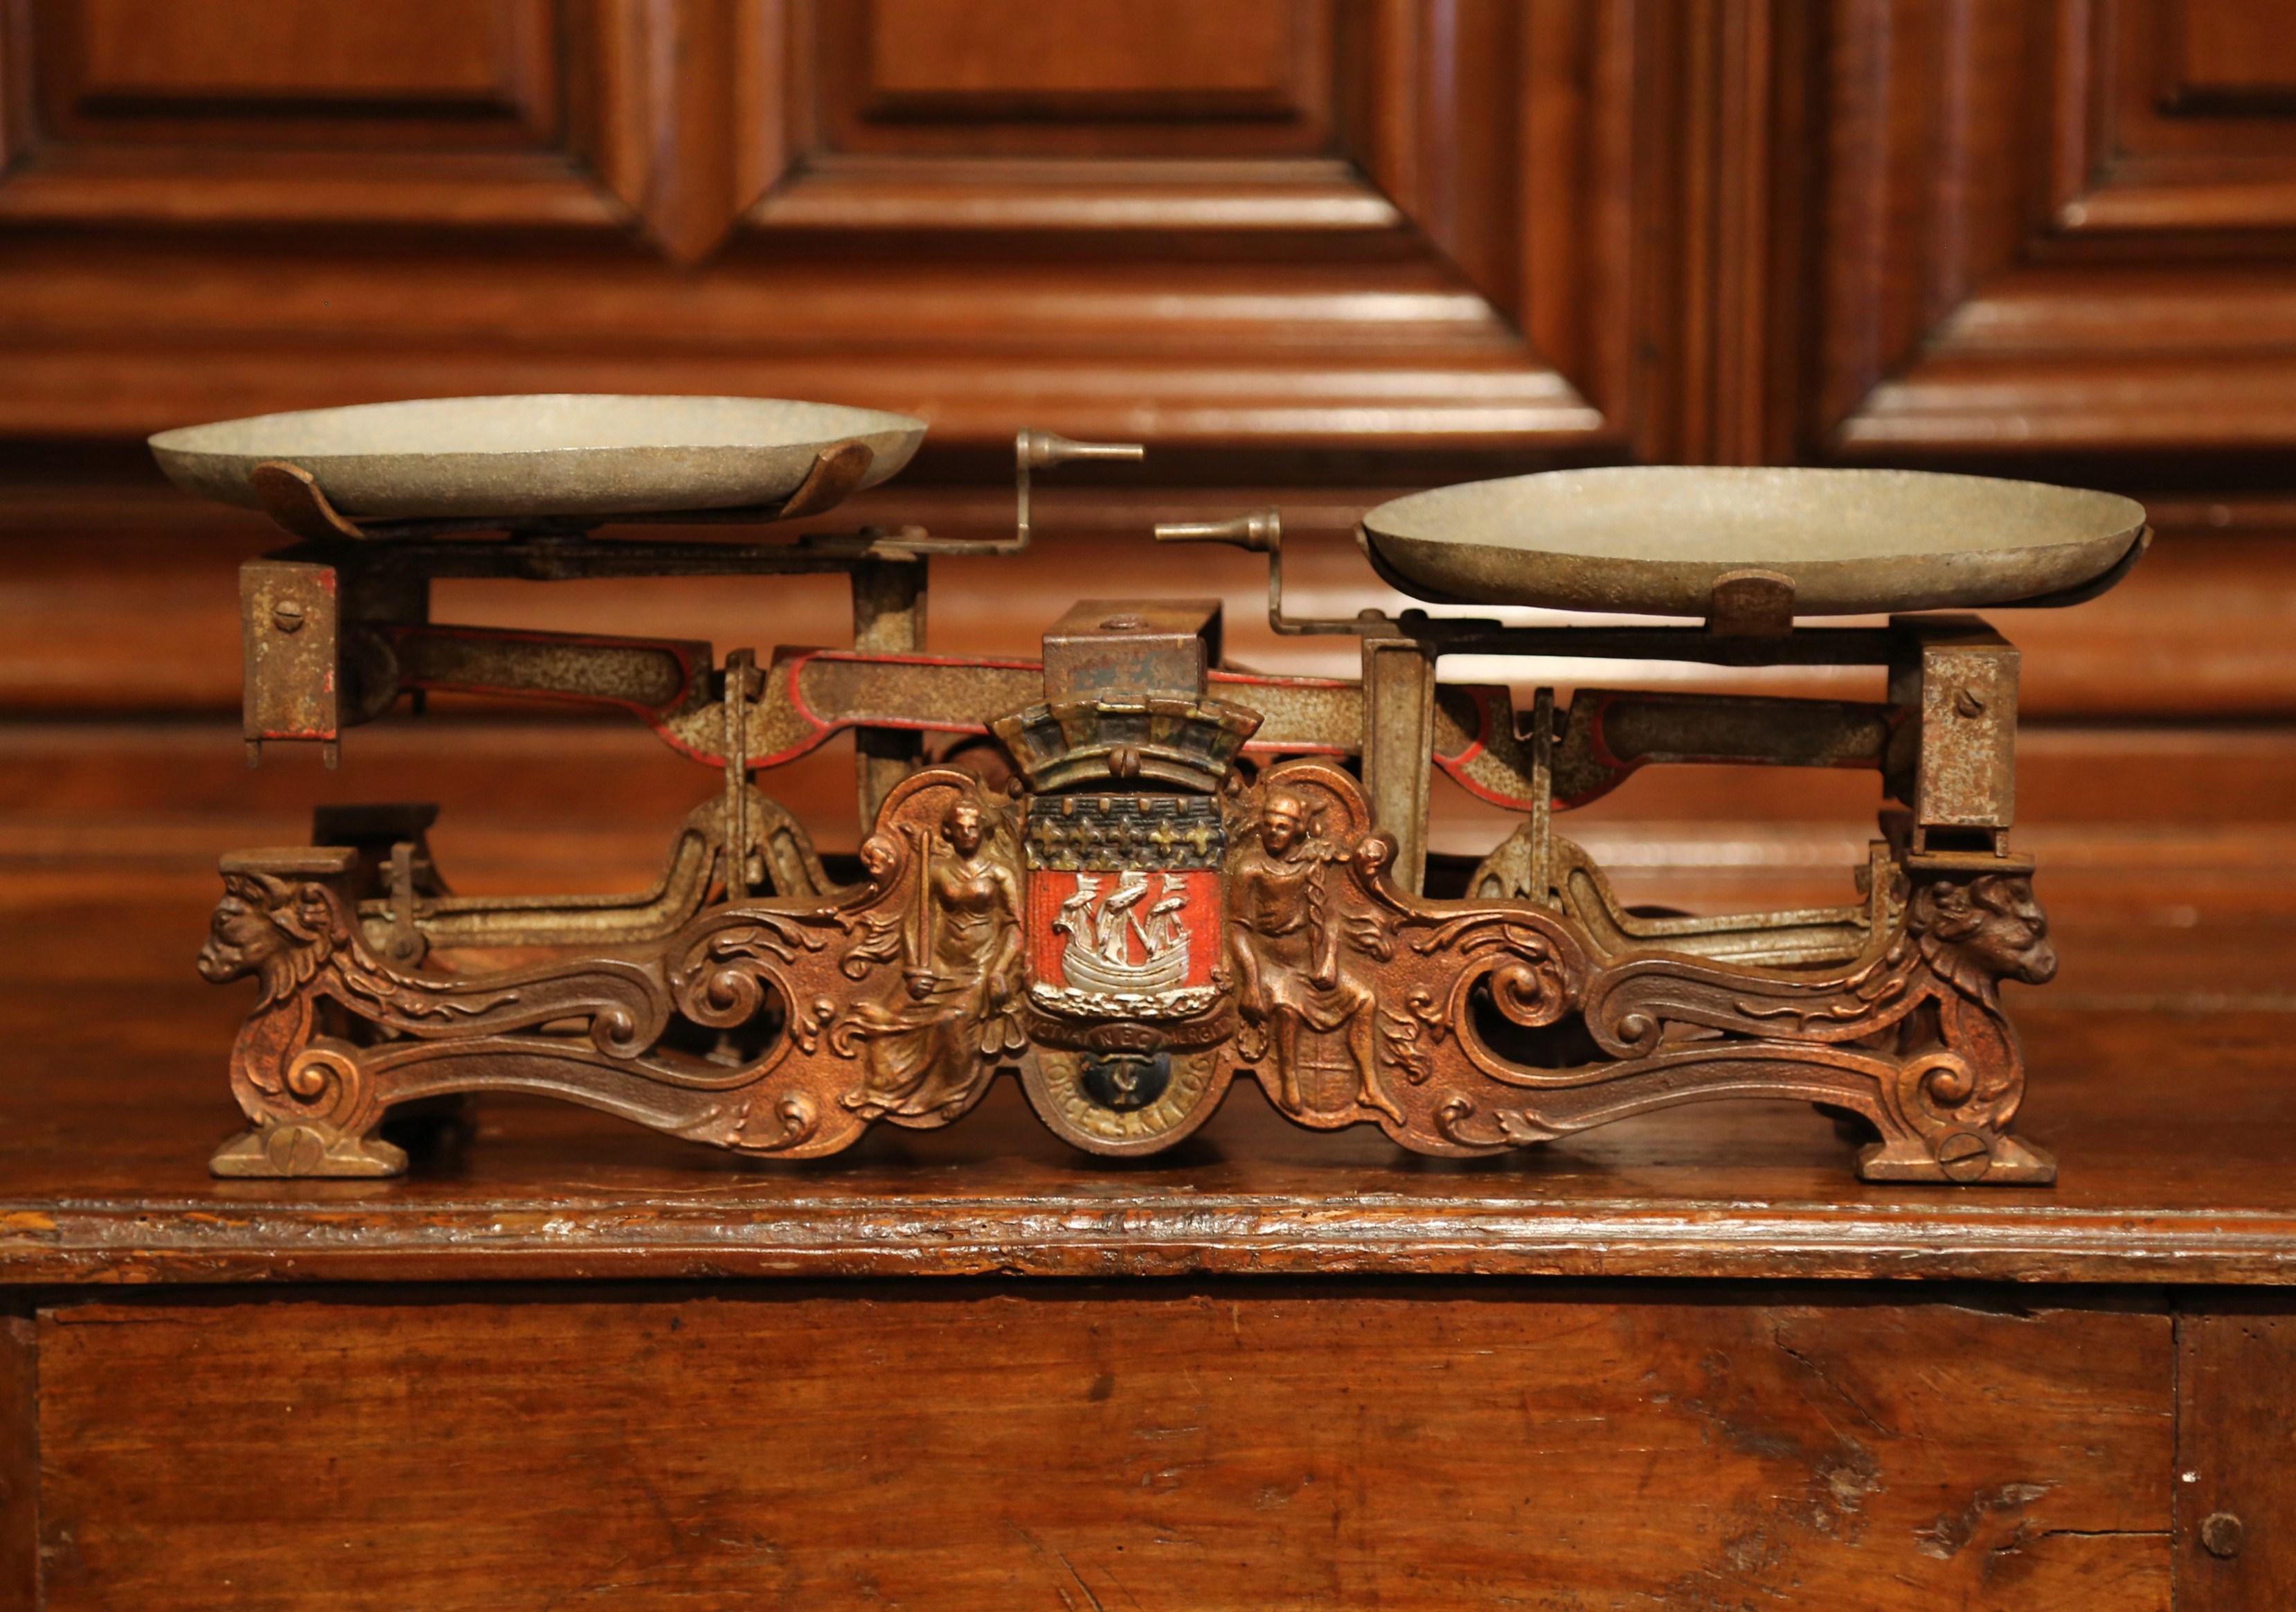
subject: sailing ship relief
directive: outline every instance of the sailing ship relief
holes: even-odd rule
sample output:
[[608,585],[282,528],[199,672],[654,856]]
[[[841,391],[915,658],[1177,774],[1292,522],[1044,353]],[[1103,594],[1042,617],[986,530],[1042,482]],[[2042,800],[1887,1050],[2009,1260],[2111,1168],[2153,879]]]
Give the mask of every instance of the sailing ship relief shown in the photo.
[[1077,1017],[1167,1019],[1192,1016],[1214,1005],[1221,934],[1220,868],[1226,835],[1214,802],[1183,795],[1103,795],[1042,798],[1032,803],[1028,831],[1029,999],[1044,1010]]

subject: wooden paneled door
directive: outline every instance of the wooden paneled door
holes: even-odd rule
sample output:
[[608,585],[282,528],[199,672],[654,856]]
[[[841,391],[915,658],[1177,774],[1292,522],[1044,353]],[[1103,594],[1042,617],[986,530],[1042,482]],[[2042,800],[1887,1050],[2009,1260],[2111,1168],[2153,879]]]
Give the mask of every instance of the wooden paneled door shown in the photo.
[[108,435],[232,411],[425,392],[622,386],[850,397],[930,415],[941,441],[990,442],[1028,416],[1077,431],[1219,449],[1547,447],[1610,457],[1664,451],[1680,159],[1676,91],[1687,41],[1675,8],[1591,0],[10,0],[5,33],[8,169],[0,180],[0,350],[29,383],[0,399],[0,432]]
[[233,411],[455,391],[619,387],[845,396],[931,415],[942,444],[990,443],[1022,415],[1221,454],[1436,449],[1581,458],[2006,456],[2195,450],[2250,466],[2296,438],[2296,29],[2247,0],[4,0],[0,12],[0,351],[17,382],[0,392],[0,434],[111,438]]

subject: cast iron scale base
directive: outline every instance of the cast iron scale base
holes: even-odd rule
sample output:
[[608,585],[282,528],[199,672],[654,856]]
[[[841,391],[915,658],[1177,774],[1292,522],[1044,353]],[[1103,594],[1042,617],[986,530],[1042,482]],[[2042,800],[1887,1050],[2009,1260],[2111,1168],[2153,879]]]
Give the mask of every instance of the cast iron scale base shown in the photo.
[[[477,899],[451,893],[430,860],[424,806],[321,812],[316,845],[231,854],[201,973],[258,982],[230,1070],[249,1127],[213,1157],[226,1176],[386,1176],[406,1162],[377,1129],[395,1106],[472,1090],[542,1092],[718,1147],[798,1159],[837,1152],[879,1122],[922,1129],[956,1121],[1009,1069],[1047,1127],[1091,1153],[1153,1153],[1202,1125],[1240,1073],[1303,1126],[1376,1125],[1409,1149],[1465,1156],[1538,1143],[1651,1110],[1720,1098],[1824,1104],[1865,1134],[1857,1171],[1871,1180],[2046,1183],[2053,1161],[2010,1132],[2025,1080],[2000,983],[2046,982],[2056,966],[2026,859],[2011,852],[2017,652],[1965,607],[2076,603],[2118,580],[2146,543],[2142,509],[2107,494],[1916,473],[1657,469],[1565,472],[1439,489],[1374,510],[1360,535],[1380,574],[1418,597],[1693,619],[1692,625],[1529,628],[1415,612],[1309,622],[1285,614],[1276,515],[1157,530],[1163,541],[1226,541],[1268,554],[1275,627],[1360,639],[1360,680],[1259,676],[1222,666],[1214,601],[1084,601],[1045,633],[1040,662],[931,656],[922,640],[930,556],[1025,550],[1031,471],[1141,451],[1021,432],[1015,538],[989,545],[872,529],[768,545],[598,539],[611,520],[766,522],[821,514],[905,464],[924,428],[894,415],[755,400],[551,398],[406,404],[229,423],[154,439],[168,473],[193,490],[263,508],[302,541],[243,568],[248,743],[320,742],[434,688],[582,700],[629,710],[724,781],[679,827],[661,883],[636,895]],[[1870,767],[1890,801],[1852,906],[1717,917],[1639,917],[1552,818],[1662,761]],[[569,578],[829,572],[851,579],[853,646],[714,656],[707,644],[433,625],[427,587],[434,576]],[[1453,653],[1886,667],[1878,703],[1580,689],[1516,712],[1505,688],[1439,682],[1438,659]],[[752,776],[852,730],[864,830],[857,877],[841,883]],[[1523,817],[1452,896],[1426,895],[1429,780],[1435,770]],[[1802,628],[1796,615],[1889,615],[1885,628]],[[505,947],[550,961],[489,966]]]

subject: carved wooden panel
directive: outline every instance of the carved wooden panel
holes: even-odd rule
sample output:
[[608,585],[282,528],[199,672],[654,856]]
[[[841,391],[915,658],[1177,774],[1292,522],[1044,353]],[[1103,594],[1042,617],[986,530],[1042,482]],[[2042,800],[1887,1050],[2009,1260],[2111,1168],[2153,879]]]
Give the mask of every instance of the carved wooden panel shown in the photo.
[[[1146,148],[1196,125],[1280,126],[1274,143],[1304,151],[1318,146],[1328,125],[1331,0],[1175,0],[1148,8],[1120,0],[1076,0],[1054,7],[1031,0],[868,0],[821,12],[826,69],[838,66],[839,144],[849,147],[872,126],[952,124],[984,127],[1044,127],[1057,123],[1096,131],[1128,127],[1147,136]],[[1264,147],[1247,126],[1227,133],[1248,151]],[[1231,144],[1213,148],[1217,154],[1238,154]]]
[[2059,93],[2055,206],[2057,220],[2067,229],[2182,232],[2284,229],[2296,225],[2296,34],[2286,15],[2239,0],[2095,0],[2065,11],[2065,78]]
[[0,219],[290,221],[490,218],[503,222],[611,221],[611,199],[579,172],[568,149],[556,11],[551,0],[416,0],[388,6],[343,6],[323,0],[16,0],[9,9],[11,169],[0,184]]
[[[1669,111],[1682,33],[1654,8],[1589,0],[1185,0],[1037,5],[1015,0],[501,0],[368,10],[303,0],[175,0],[162,22],[139,26],[156,0],[16,0],[5,44],[14,161],[0,177],[0,222],[33,251],[0,266],[0,350],[46,391],[38,407],[0,400],[0,432],[125,433],[219,413],[395,395],[522,390],[702,390],[853,398],[928,415],[939,444],[999,441],[1019,424],[1214,448],[1546,448],[1660,457],[1669,430],[1664,366],[1681,289],[1669,270],[1679,137]],[[67,218],[132,231],[63,246],[21,231]],[[100,380],[78,362],[94,327],[116,354]],[[161,366],[132,355],[161,345],[205,358]],[[232,226],[201,237],[151,230],[181,220]],[[374,232],[402,224],[449,226],[420,237]]]
[[1823,448],[1850,456],[1945,450],[2268,449],[2296,439],[2296,61],[2268,10],[2223,0],[1836,0],[1821,47],[1824,181],[1816,218],[1816,269],[1824,285],[1808,428]]
[[1359,231],[1393,226],[1397,211],[1365,178],[1333,124],[1339,71],[1335,23],[1352,15],[1354,34],[1374,15],[1366,6],[1336,16],[1331,0],[1185,0],[1150,8],[1109,0],[1050,7],[1026,0],[861,0],[849,5],[802,0],[792,8],[786,91],[791,114],[790,166],[751,221],[768,228],[1077,229],[1096,235],[1116,229]]
[[407,0],[388,6],[340,6],[324,0],[84,0],[71,8],[37,4],[31,9],[43,127],[62,144],[420,144],[451,137],[464,143],[545,144],[554,133],[556,83],[545,53],[551,20],[548,0],[499,0],[474,5],[454,0]]
[[[496,230],[541,226],[644,235],[671,257],[692,257],[714,243],[761,179],[726,121],[736,87],[763,65],[734,47],[750,8],[706,3],[661,8],[629,0],[396,0],[390,5],[341,4],[333,0],[0,0],[1,225],[289,226],[344,235],[411,224]],[[693,136],[697,119],[710,124],[706,142]]]
[[2296,31],[2287,28],[2285,15],[2246,0],[2185,0],[2170,12],[2174,99],[2188,104],[2211,103],[2221,109],[2284,112],[2296,109]]
[[[1202,438],[1354,436],[1382,423],[1406,435],[1572,437],[1624,446],[1647,432],[1630,354],[1659,337],[1635,293],[1651,271],[1635,221],[1650,219],[1662,175],[1645,132],[1658,117],[1654,32],[1628,6],[1395,4],[1335,6],[1324,0],[1140,7],[877,0],[868,6],[799,8],[791,169],[750,217],[748,226],[792,251],[791,234],[942,238],[968,324],[1013,329],[1046,358],[1082,367],[1060,388],[1168,390],[1128,366],[1149,353],[1202,365],[1192,408],[1160,399],[1115,424],[1136,434]],[[939,348],[944,333],[891,283],[881,305],[884,325]]]

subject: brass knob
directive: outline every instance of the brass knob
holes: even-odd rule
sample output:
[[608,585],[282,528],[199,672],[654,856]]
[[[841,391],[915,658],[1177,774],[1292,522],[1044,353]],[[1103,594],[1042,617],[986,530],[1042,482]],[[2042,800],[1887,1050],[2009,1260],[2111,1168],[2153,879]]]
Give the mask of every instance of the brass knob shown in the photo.
[[1029,468],[1047,468],[1075,462],[1138,462],[1144,458],[1144,446],[1136,443],[1082,442],[1046,432],[1030,429],[1019,432],[1016,446],[1021,462]]
[[1252,552],[1269,553],[1280,545],[1282,530],[1279,511],[1261,508],[1225,522],[1160,523],[1153,528],[1154,538],[1160,542],[1202,542],[1223,543]]

